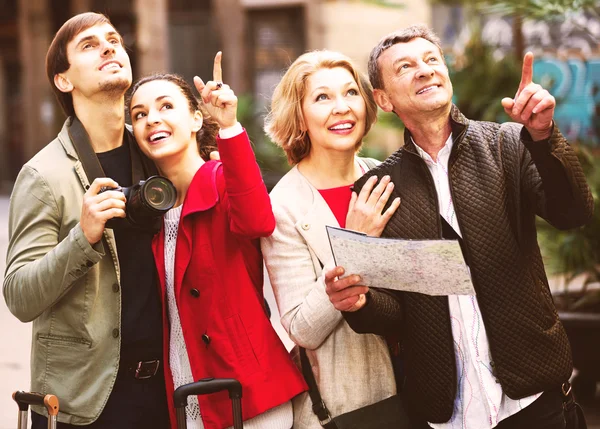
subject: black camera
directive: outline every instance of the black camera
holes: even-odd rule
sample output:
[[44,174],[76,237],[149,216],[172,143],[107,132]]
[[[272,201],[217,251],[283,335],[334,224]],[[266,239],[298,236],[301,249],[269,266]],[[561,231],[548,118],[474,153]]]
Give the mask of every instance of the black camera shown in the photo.
[[123,192],[126,198],[126,218],[112,218],[107,221],[106,227],[112,229],[121,228],[127,225],[136,228],[156,232],[160,231],[162,215],[173,207],[177,198],[177,193],[175,188],[171,181],[164,177],[160,176],[152,176],[135,184],[130,187],[108,188],[102,188],[100,192],[111,190],[117,190]]

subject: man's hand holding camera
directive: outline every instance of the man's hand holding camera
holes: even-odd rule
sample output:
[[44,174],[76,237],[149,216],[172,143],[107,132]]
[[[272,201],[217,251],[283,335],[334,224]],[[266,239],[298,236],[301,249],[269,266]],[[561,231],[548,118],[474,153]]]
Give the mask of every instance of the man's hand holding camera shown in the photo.
[[534,55],[529,52],[524,56],[521,80],[520,84],[514,99],[508,98],[502,99],[502,105],[505,111],[513,121],[524,125],[534,141],[544,140],[550,137],[552,131],[554,110],[556,106],[555,98],[545,89],[540,85],[532,82],[533,72],[533,63]]
[[[125,212],[126,200],[125,195],[120,191],[111,189],[117,189],[119,185],[113,180],[109,178],[97,178],[92,183],[84,195],[80,223],[84,234],[89,243],[93,245],[101,240],[105,227],[106,222],[113,217],[126,218]],[[102,192],[103,188],[108,188],[109,190]]]

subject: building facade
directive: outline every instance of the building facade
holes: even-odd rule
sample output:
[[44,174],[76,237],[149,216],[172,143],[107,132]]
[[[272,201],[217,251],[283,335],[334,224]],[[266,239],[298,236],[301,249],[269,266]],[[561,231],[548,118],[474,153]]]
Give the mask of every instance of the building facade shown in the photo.
[[0,0],[0,133],[4,138],[0,140],[0,178],[6,191],[23,164],[56,135],[65,118],[54,98],[45,74],[45,55],[54,34],[67,19],[77,13],[90,10],[107,14],[123,37],[132,61],[134,78],[156,71],[177,72],[190,81],[195,74],[210,80],[214,55],[219,50],[223,51],[224,78],[238,94],[249,94],[254,102],[252,108],[257,117],[266,110],[273,89],[287,66],[305,50],[328,49],[341,51],[353,58],[365,72],[369,51],[381,37],[390,31],[417,22],[430,23],[431,10],[427,4],[416,0],[403,1],[331,0]]

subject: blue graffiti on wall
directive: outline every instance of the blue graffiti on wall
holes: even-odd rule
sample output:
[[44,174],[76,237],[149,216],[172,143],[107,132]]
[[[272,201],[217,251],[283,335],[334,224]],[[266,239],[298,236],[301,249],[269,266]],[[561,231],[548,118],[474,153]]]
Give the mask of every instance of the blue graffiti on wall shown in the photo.
[[534,64],[534,81],[543,85],[557,100],[557,107],[555,113],[555,119],[562,132],[570,139],[579,139],[589,144],[600,145],[600,58],[596,58],[585,61],[577,59],[564,60],[545,58],[536,60]]

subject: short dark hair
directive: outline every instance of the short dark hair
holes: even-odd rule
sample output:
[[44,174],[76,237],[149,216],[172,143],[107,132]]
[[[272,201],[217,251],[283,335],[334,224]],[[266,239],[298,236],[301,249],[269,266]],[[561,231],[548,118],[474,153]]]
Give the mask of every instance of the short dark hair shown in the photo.
[[372,50],[369,58],[368,69],[369,79],[371,84],[374,89],[383,89],[384,86],[381,75],[381,71],[378,62],[379,58],[385,50],[398,43],[406,43],[416,38],[422,38],[432,43],[437,46],[443,58],[443,52],[440,38],[428,27],[424,25],[414,25],[401,30],[391,33],[383,38]]
[[175,84],[181,91],[187,100],[190,112],[200,111],[203,117],[202,126],[200,130],[196,133],[196,139],[199,152],[202,158],[206,161],[210,160],[210,152],[217,151],[216,137],[220,128],[217,122],[212,118],[199,100],[194,94],[191,86],[180,75],[169,73],[156,73],[140,79],[134,83],[127,101],[128,109],[131,115],[131,104],[133,96],[142,85],[154,81],[166,81]]
[[100,13],[86,12],[74,16],[65,22],[58,31],[51,43],[46,56],[46,71],[49,82],[56,97],[63,110],[67,116],[75,116],[72,94],[63,92],[58,89],[54,82],[54,78],[57,74],[62,73],[68,70],[70,66],[67,53],[67,46],[78,34],[87,29],[97,25],[106,23],[112,25],[108,17]]

